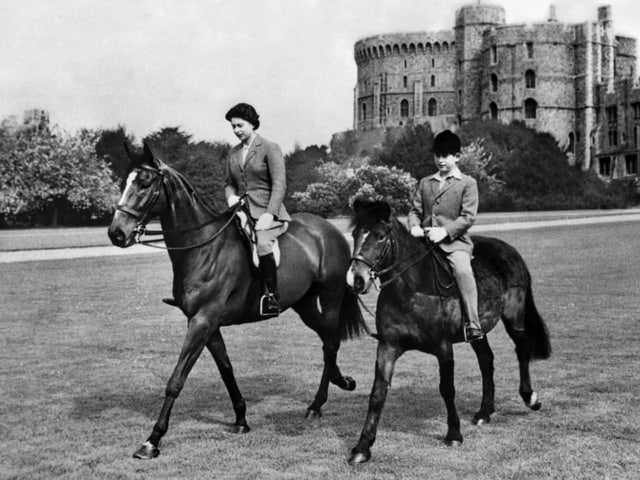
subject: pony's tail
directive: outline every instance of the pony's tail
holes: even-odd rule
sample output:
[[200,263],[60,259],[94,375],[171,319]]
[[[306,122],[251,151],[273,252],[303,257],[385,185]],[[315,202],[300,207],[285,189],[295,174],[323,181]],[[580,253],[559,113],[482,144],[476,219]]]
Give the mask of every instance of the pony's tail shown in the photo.
[[546,359],[550,357],[552,350],[549,337],[549,333],[546,325],[539,313],[534,302],[531,284],[529,281],[525,298],[525,313],[524,317],[525,333],[530,350],[532,359]]
[[361,311],[356,294],[354,293],[345,285],[345,289],[341,305],[339,321],[340,335],[342,340],[352,339],[358,337],[363,333],[369,333],[369,331]]

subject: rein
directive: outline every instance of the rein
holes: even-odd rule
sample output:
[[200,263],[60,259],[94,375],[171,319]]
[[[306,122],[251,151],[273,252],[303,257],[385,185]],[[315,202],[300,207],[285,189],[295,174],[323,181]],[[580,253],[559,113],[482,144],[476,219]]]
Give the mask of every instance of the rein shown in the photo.
[[[375,262],[371,262],[363,256],[359,254],[352,256],[351,260],[360,261],[369,267],[370,271],[370,276],[377,289],[381,290],[393,282],[411,268],[418,262],[433,252],[437,245],[434,243],[425,251],[418,254],[412,253],[402,258],[389,266],[379,270],[375,269],[383,260],[387,255],[389,250],[393,251],[395,243],[389,231],[385,245],[377,258]],[[395,273],[392,277],[380,282],[376,285],[375,280],[380,278],[383,275],[392,272],[407,261],[411,262],[401,270]],[[437,284],[444,289],[449,289],[451,285],[445,285],[439,277],[437,267],[434,271],[437,277]],[[440,258],[434,255],[433,258],[435,263],[442,260]]]
[[139,211],[119,203],[116,206],[116,210],[122,211],[138,220],[138,224],[135,228],[135,243],[149,247],[171,251],[180,251],[198,248],[212,242],[225,231],[234,219],[236,213],[243,205],[242,199],[235,205],[226,211],[232,212],[229,218],[221,228],[211,237],[199,243],[187,246],[171,247],[156,245],[153,243],[164,241],[164,238],[141,240],[141,237],[145,235],[163,235],[173,233],[183,233],[200,229],[217,221],[217,217],[214,217],[204,222],[194,226],[177,229],[160,230],[147,230],[146,225],[151,207],[155,204],[159,197],[161,188],[164,188],[166,193],[166,185],[164,181],[164,175],[163,170],[142,164],[137,167],[147,171],[156,175],[156,187],[150,199]]

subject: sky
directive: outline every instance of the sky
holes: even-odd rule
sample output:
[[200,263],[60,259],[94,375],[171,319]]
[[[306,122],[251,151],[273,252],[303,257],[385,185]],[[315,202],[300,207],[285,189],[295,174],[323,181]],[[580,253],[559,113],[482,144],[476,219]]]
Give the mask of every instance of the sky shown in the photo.
[[[237,142],[224,115],[234,104],[243,101],[254,105],[261,117],[260,133],[289,152],[296,146],[328,145],[333,133],[353,128],[353,90],[357,73],[353,53],[354,42],[364,37],[386,33],[447,30],[453,29],[456,8],[479,0],[41,0],[0,0],[0,119],[13,114],[21,121],[25,109],[39,108],[49,111],[51,123],[72,134],[80,128],[114,128],[122,124],[137,140],[164,127],[179,127],[196,140]],[[546,22],[551,4],[555,5],[558,22],[575,23],[596,20],[598,5],[611,4],[615,34],[640,38],[640,15],[637,0],[562,0],[545,2],[526,0],[481,0],[504,7],[507,23]]]

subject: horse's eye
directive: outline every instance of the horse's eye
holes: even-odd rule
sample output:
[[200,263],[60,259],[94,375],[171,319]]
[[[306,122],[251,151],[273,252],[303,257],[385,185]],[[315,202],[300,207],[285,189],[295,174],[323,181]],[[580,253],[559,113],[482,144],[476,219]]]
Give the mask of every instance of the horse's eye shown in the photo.
[[375,239],[379,242],[384,241],[386,238],[386,233],[382,231],[376,231],[374,235]]

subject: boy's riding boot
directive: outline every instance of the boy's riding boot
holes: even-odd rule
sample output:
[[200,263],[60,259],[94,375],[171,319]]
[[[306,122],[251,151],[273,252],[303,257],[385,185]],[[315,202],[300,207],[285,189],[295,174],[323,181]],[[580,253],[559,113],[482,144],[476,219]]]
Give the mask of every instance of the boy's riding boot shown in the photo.
[[260,300],[260,317],[269,317],[278,316],[280,312],[280,307],[278,302],[279,298],[277,287],[277,269],[274,256],[272,253],[259,257],[259,262],[267,293],[262,296]]
[[480,325],[477,321],[471,321],[467,318],[465,322],[465,340],[468,342],[473,342],[481,339],[484,337],[484,333]]

